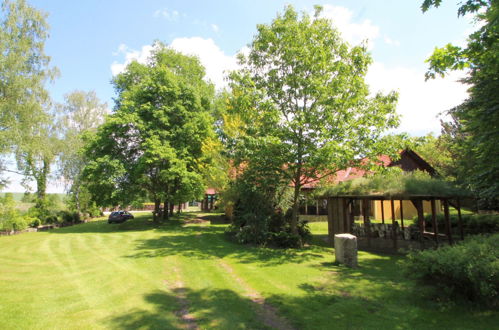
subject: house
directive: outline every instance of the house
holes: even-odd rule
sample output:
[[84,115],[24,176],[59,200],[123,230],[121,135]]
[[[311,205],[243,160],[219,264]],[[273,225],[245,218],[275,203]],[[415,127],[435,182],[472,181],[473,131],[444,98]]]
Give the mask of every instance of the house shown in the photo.
[[214,209],[214,204],[217,198],[217,193],[215,189],[213,188],[207,188],[205,191],[205,196],[203,200],[201,202],[201,210],[205,211],[209,211]]
[[[427,172],[432,176],[438,175],[436,170],[415,152],[408,149],[406,149],[400,152],[400,157],[397,161],[392,161],[389,156],[383,155],[379,157],[380,162],[385,166],[390,167],[400,167],[403,171],[408,172],[419,170]],[[327,207],[326,200],[317,200],[306,197],[319,185],[320,180],[316,179],[305,180],[301,188],[305,198],[304,202],[300,208],[300,215],[308,215],[325,216],[327,213]],[[371,201],[370,210],[370,216],[380,220],[383,217],[387,219],[392,219],[392,210],[390,201],[383,201],[383,206],[381,205],[382,201]],[[333,178],[333,182],[338,183],[362,177],[368,172],[363,169],[352,167],[338,171]],[[398,201],[394,203],[395,218],[399,219],[402,211],[404,218],[408,219],[413,217],[417,214],[417,210],[410,201]],[[214,204],[217,198],[217,191],[213,188],[208,188],[205,192],[205,197],[201,204],[201,209],[206,211],[214,209]],[[424,212],[430,212],[431,208],[430,203],[425,201],[423,205]],[[354,215],[361,215],[360,205],[356,204],[354,207]],[[437,200],[437,210],[441,209],[440,203]]]
[[[409,219],[417,215],[417,211],[411,201],[395,201],[393,211],[391,205],[391,201],[376,201],[372,200],[369,209],[369,215],[375,219],[391,219],[394,214],[396,219],[400,219],[402,214],[405,219]],[[383,155],[379,157],[380,162],[387,167],[398,167],[407,172],[418,170],[426,172],[435,177],[437,173],[435,169],[415,152],[409,149],[406,149],[400,152],[400,157],[397,161],[392,161],[389,156]],[[327,210],[326,201],[316,200],[311,203],[311,199],[304,199],[307,201],[300,208],[300,214],[305,215],[327,215]],[[338,171],[334,177],[334,182],[338,183],[362,177],[368,172],[363,169],[350,167],[344,170]],[[302,190],[306,195],[311,193],[319,185],[319,180],[312,180],[303,185]],[[423,203],[423,210],[426,214],[431,212],[431,206],[428,200]],[[360,216],[361,212],[361,205],[357,202],[354,206],[354,215]],[[436,200],[436,208],[439,212],[441,208],[440,202]]]

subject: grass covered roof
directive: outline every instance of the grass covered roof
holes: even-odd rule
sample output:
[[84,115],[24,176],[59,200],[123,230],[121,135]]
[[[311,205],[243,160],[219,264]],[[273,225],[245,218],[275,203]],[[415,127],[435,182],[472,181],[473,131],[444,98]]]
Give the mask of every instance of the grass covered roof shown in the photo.
[[432,178],[429,174],[421,171],[407,172],[403,172],[397,168],[391,168],[389,171],[347,181],[332,185],[324,186],[317,191],[317,195],[323,197],[346,196],[371,196],[369,195],[389,197],[395,196],[400,197],[422,196],[446,198],[471,197],[470,192],[464,189],[457,187],[452,183],[441,179]]

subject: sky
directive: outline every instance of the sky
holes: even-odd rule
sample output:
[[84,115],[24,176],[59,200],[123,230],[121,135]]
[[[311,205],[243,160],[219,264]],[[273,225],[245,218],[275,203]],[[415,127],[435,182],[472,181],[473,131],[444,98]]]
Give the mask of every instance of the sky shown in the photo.
[[[153,41],[159,40],[184,53],[198,56],[206,69],[207,77],[220,89],[226,87],[225,72],[237,69],[236,54],[248,47],[256,33],[256,24],[269,24],[289,3],[298,11],[313,13],[314,4],[323,5],[323,16],[330,18],[345,40],[354,46],[366,39],[373,62],[366,78],[372,93],[395,90],[399,92],[399,101],[397,111],[401,116],[401,123],[396,132],[406,132],[414,136],[421,136],[432,132],[438,135],[440,128],[438,114],[461,103],[466,97],[466,87],[457,81],[465,73],[454,73],[444,78],[425,82],[424,75],[427,68],[425,61],[436,46],[442,46],[450,42],[464,46],[467,36],[475,29],[470,18],[457,17],[458,0],[444,0],[442,6],[423,14],[419,8],[423,0],[344,0],[320,2],[313,1],[247,0],[218,1],[184,0],[140,0],[87,0],[83,1],[27,0],[31,5],[47,13],[47,20],[50,26],[50,36],[45,45],[47,55],[51,56],[51,64],[60,70],[61,75],[55,82],[47,86],[55,102],[63,102],[64,95],[75,90],[95,91],[101,100],[107,102],[109,109],[113,108],[115,95],[111,81],[114,75],[123,71],[132,60],[145,61],[151,50]],[[11,177],[12,183],[4,191],[24,191],[17,177]],[[61,192],[65,187],[53,180],[48,187],[48,192]]]

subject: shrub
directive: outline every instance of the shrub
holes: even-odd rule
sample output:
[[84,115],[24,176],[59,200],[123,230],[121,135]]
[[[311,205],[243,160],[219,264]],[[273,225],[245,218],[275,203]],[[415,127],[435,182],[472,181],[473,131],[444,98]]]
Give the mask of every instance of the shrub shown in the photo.
[[441,295],[452,297],[463,297],[471,301],[497,307],[498,303],[499,283],[499,233],[491,236],[475,236],[453,246],[447,246],[434,250],[430,250],[409,253],[406,259],[402,263],[407,275],[414,278],[421,283],[427,284],[437,288]]
[[27,216],[23,216],[15,207],[16,204],[13,198],[12,194],[7,193],[4,197],[0,197],[0,231],[18,231],[26,229],[28,226],[34,219]]
[[44,224],[56,224],[60,221],[58,221],[58,217],[55,215],[50,215],[46,217],[43,221]]
[[59,222],[64,223],[71,223],[80,222],[80,217],[78,213],[76,212],[72,212],[63,210],[58,213]]
[[[499,232],[499,214],[463,214],[462,216],[463,228],[466,234],[473,234],[492,233]],[[452,228],[457,228],[459,224],[459,219],[457,214],[453,214],[449,216]],[[445,219],[443,214],[439,213],[436,217],[437,224],[439,228],[443,228],[445,223]],[[432,219],[431,214],[427,214],[429,215],[425,215],[425,226],[431,228],[432,226]],[[417,222],[417,217],[414,217],[414,221]]]
[[37,218],[36,218],[31,222],[30,226],[35,228],[41,225],[41,221]]

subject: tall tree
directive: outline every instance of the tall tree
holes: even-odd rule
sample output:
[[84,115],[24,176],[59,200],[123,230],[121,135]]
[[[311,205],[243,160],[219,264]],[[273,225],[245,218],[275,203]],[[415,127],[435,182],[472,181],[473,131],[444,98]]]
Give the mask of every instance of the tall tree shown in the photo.
[[377,94],[371,98],[364,79],[369,65],[372,61],[364,45],[351,47],[341,39],[340,33],[332,27],[330,20],[320,17],[321,8],[317,7],[313,18],[306,14],[300,15],[289,5],[282,15],[278,15],[269,25],[257,25],[258,32],[250,46],[249,57],[240,57],[243,69],[231,75],[231,85],[234,97],[232,110],[241,120],[246,130],[242,139],[246,158],[249,163],[273,164],[274,168],[260,173],[280,173],[294,188],[291,227],[297,233],[297,226],[300,191],[306,181],[358,163],[365,157],[373,158],[387,148],[379,139],[388,128],[395,127],[398,121],[394,111],[398,95],[393,92],[387,95]]
[[[448,111],[453,121],[443,124],[444,132],[452,134],[454,141],[454,149],[458,158],[457,175],[458,180],[476,193],[477,197],[481,200],[482,207],[499,209],[499,150],[497,146],[499,141],[499,71],[499,0],[467,0],[460,5],[457,15],[474,14],[480,28],[468,37],[468,45],[463,48],[449,44],[441,48],[437,48],[428,60],[429,64],[429,69],[426,75],[427,79],[443,76],[450,70],[468,69],[468,75],[462,82],[469,85],[469,98],[462,104]],[[442,0],[425,0],[422,6],[424,12],[433,6],[438,7]]]
[[[101,203],[117,203],[126,204],[139,195],[145,194],[155,202],[155,219],[167,218],[169,206],[179,202],[178,197],[187,195],[185,188],[191,186],[193,191],[200,192],[201,181],[200,166],[204,161],[203,146],[206,139],[214,136],[209,110],[210,110],[214,89],[212,85],[204,81],[204,69],[197,58],[183,55],[172,50],[160,43],[156,43],[154,51],[147,64],[131,63],[124,72],[113,79],[117,94],[115,112],[99,130],[96,138],[87,149],[87,154],[91,161],[87,166],[85,172],[91,191]],[[164,208],[160,210],[161,201]]]
[[86,163],[86,160],[83,153],[87,135],[96,133],[97,129],[104,121],[107,111],[107,103],[101,103],[94,90],[87,92],[77,90],[65,95],[65,103],[57,105],[59,117],[61,133],[61,150],[58,161],[60,175],[66,184],[66,189],[71,196],[74,203],[73,207],[75,208],[77,212],[81,212],[81,199],[82,189],[85,190],[82,184],[82,172]]
[[[18,168],[24,176],[23,182],[29,190],[29,182],[34,181],[36,185],[36,195],[39,203],[38,206],[42,207],[46,194],[46,190],[52,166],[60,150],[60,141],[57,132],[57,127],[54,116],[47,115],[48,120],[34,123],[24,137],[22,143],[17,144],[15,152]],[[54,119],[52,123],[47,122],[50,119]]]
[[[57,74],[57,69],[49,67],[50,58],[44,52],[44,44],[48,36],[48,26],[46,22],[46,14],[30,6],[23,0],[12,1],[6,0],[2,2],[0,16],[0,153],[10,153],[13,146],[17,146],[25,142],[32,143],[31,133],[32,135],[34,126],[41,122],[47,122],[48,118],[45,110],[49,101],[49,96],[43,85],[48,81],[52,80]],[[2,165],[1,170],[7,169]]]

